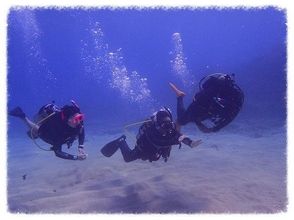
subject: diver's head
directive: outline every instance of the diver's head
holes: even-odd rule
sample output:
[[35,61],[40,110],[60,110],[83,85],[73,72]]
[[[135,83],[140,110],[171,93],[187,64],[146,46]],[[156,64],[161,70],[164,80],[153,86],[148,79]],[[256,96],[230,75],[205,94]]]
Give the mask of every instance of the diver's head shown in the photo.
[[80,113],[75,113],[75,114],[69,117],[67,123],[70,127],[75,128],[82,124],[84,119],[84,115]]
[[168,134],[172,133],[173,130],[175,130],[175,125],[173,121],[172,120],[172,116],[170,110],[167,108],[161,108],[154,116],[154,118],[155,126],[159,133],[163,135],[164,136]]
[[61,116],[63,120],[67,122],[67,123],[70,127],[75,128],[82,124],[84,119],[84,115],[81,113],[80,108],[75,104],[71,104],[73,105],[65,105],[61,110]]

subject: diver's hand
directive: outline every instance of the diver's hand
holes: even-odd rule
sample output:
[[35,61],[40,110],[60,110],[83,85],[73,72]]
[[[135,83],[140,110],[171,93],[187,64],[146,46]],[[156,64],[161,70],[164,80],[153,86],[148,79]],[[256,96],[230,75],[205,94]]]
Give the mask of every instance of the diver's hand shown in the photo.
[[189,146],[192,148],[194,148],[201,144],[202,143],[203,143],[201,139],[194,141],[193,139]]
[[196,147],[202,143],[202,142],[201,138],[200,140],[195,140],[197,141],[192,140],[184,135],[183,135],[179,137],[178,141],[183,143],[187,145],[192,148]]
[[181,135],[178,139],[179,142],[183,142],[183,140],[187,137],[185,135]]
[[83,146],[79,146],[78,149],[78,160],[82,160],[86,159],[88,155],[85,153]]

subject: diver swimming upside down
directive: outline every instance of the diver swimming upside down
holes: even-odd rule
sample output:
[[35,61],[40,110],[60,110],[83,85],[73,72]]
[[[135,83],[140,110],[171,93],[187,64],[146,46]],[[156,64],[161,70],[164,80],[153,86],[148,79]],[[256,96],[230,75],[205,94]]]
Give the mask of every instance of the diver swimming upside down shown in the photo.
[[177,98],[177,124],[179,130],[181,125],[185,125],[190,122],[194,122],[201,131],[206,133],[218,131],[230,123],[238,114],[242,107],[244,100],[244,96],[243,92],[234,80],[234,75],[231,75],[220,73],[209,75],[201,79],[199,83],[199,91],[195,95],[191,104],[185,110],[183,99],[185,93],[177,88],[173,83],[169,83],[172,89],[176,94]]

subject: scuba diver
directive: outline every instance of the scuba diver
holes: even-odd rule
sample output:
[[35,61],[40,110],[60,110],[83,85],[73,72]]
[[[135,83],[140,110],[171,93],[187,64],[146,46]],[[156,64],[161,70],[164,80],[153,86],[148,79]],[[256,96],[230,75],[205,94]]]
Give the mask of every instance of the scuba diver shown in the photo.
[[119,148],[121,152],[125,162],[130,162],[139,159],[145,160],[149,160],[150,162],[159,160],[162,157],[166,163],[170,155],[171,147],[173,145],[179,145],[181,148],[181,143],[184,143],[192,148],[197,146],[203,142],[200,140],[194,141],[178,132],[174,123],[172,119],[172,115],[169,109],[164,107],[158,111],[153,114],[150,119],[146,120],[140,127],[136,139],[136,144],[134,149],[130,149],[126,141],[125,140],[127,136],[123,135],[119,138],[105,145],[101,150],[101,152],[104,156],[109,157],[113,155]]
[[[52,146],[50,150],[54,151],[56,156],[64,159],[73,160],[82,160],[86,159],[87,155],[84,150],[84,145],[85,134],[83,122],[84,116],[81,112],[77,104],[73,101],[71,101],[71,105],[66,105],[60,109],[53,103],[55,102],[42,106],[37,114],[36,123],[35,123],[29,119],[20,107],[17,107],[10,111],[9,110],[9,115],[20,118],[22,120],[28,125],[29,129],[27,133],[30,138],[34,140],[35,139],[40,138],[44,141]],[[66,143],[69,149],[77,137],[78,139],[78,155],[73,155],[66,153],[62,151],[62,145]]]
[[216,132],[230,123],[237,115],[241,109],[244,101],[244,95],[239,86],[235,83],[234,74],[231,75],[220,73],[209,75],[202,78],[199,83],[199,91],[195,95],[192,102],[186,110],[184,106],[183,99],[185,93],[177,88],[173,83],[169,83],[171,87],[177,96],[177,124],[179,130],[181,125],[185,125],[190,122],[195,122],[198,128],[204,133]]

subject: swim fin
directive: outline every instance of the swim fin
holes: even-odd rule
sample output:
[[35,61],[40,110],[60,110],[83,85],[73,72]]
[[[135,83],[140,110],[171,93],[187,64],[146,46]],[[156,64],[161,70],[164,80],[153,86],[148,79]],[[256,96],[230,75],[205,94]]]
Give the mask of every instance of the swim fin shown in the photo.
[[21,108],[19,107],[17,107],[15,108],[10,111],[9,110],[9,115],[17,117],[24,119],[26,115],[25,114]]
[[111,157],[118,149],[121,141],[123,141],[127,138],[125,137],[127,136],[123,135],[117,139],[114,140],[105,145],[101,150],[101,153],[106,157]]

